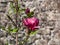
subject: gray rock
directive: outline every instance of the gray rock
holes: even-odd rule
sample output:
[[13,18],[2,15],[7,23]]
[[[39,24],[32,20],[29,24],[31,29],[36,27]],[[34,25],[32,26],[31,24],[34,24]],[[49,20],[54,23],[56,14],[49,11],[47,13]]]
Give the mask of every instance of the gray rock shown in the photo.
[[47,41],[45,40],[37,40],[35,41],[36,45],[47,45]]
[[4,30],[0,29],[0,38],[6,36],[6,32]]

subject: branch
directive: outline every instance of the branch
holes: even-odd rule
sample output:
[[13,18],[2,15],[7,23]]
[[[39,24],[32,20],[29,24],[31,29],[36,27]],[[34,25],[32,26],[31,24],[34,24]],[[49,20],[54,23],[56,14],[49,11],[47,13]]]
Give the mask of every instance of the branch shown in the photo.
[[[16,16],[15,20],[16,18],[16,28],[18,28],[18,9],[19,11],[18,4],[18,0],[13,0],[15,4],[16,13],[15,17]],[[18,33],[16,31],[16,45],[18,45]]]
[[8,15],[6,16],[10,19],[14,26],[16,26],[16,25],[12,18]]
[[18,0],[14,0],[16,12],[16,19],[15,17],[16,21],[16,29],[18,26],[18,9],[19,11],[18,4]]

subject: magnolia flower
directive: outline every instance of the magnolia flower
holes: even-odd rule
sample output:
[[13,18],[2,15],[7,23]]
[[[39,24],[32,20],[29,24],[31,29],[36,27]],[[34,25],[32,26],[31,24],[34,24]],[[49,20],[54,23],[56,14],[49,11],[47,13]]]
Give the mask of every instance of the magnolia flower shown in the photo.
[[25,11],[26,14],[30,13],[30,9],[28,7]]
[[39,20],[35,17],[30,17],[32,18],[27,18],[23,19],[23,23],[27,28],[31,30],[36,30],[34,29],[38,28]]

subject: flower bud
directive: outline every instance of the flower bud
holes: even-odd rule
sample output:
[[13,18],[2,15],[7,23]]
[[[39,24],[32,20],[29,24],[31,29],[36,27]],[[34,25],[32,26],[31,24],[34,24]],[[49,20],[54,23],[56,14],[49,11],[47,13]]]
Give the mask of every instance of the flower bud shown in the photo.
[[30,13],[30,9],[28,7],[25,11],[26,14]]

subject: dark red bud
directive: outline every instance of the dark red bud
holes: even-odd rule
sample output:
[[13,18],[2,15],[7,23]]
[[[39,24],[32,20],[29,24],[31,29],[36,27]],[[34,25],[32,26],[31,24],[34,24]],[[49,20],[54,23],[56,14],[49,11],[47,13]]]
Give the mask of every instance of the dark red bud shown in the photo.
[[26,14],[30,13],[30,9],[28,7],[25,11]]

